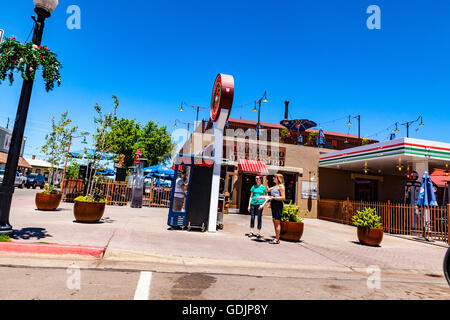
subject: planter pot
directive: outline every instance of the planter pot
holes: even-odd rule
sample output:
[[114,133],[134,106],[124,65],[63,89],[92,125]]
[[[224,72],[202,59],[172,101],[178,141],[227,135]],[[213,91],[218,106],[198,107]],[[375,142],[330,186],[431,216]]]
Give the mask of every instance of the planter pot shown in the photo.
[[303,234],[304,227],[304,223],[302,222],[283,222],[282,220],[281,224],[281,228],[280,239],[287,241],[291,241],[296,242],[300,241],[301,238]]
[[38,210],[47,211],[55,211],[59,206],[61,201],[62,195],[60,194],[51,194],[37,193],[35,199],[35,203]]
[[383,229],[377,229],[365,227],[358,227],[357,232],[360,243],[365,245],[372,246],[378,246],[381,244],[383,237],[383,233],[384,233]]
[[95,202],[85,202],[75,201],[74,210],[74,214],[76,221],[84,223],[94,223],[99,221],[103,216],[105,209],[105,203]]

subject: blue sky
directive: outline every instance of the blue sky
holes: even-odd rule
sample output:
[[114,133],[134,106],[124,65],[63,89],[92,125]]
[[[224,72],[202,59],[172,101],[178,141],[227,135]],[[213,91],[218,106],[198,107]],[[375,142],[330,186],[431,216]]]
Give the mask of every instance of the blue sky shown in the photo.
[[[292,118],[306,118],[322,124],[324,130],[348,133],[346,116],[360,114],[362,119],[362,135],[385,141],[391,131],[385,129],[397,122],[412,121],[422,114],[426,126],[416,132],[418,122],[410,131],[412,137],[450,142],[448,107],[450,99],[450,26],[448,22],[449,2],[444,0],[430,2],[424,1],[383,0],[254,1],[151,1],[137,0],[132,2],[72,0],[62,1],[46,25],[43,43],[57,53],[62,64],[62,86],[47,94],[41,80],[36,80],[31,102],[26,132],[27,139],[26,155],[38,154],[52,115],[58,116],[66,109],[76,125],[82,130],[93,132],[94,103],[98,103],[108,110],[113,107],[112,93],[120,99],[119,115],[144,122],[152,120],[173,130],[174,119],[194,122],[196,112],[190,108],[184,113],[177,112],[182,100],[192,105],[209,106],[213,82],[218,73],[232,74],[235,79],[236,92],[232,117],[256,120],[258,115],[252,112],[252,103],[267,90],[270,103],[263,105],[261,118],[265,122],[279,122],[284,116],[284,100],[291,100],[290,113]],[[0,28],[24,42],[32,26],[33,0],[7,2],[0,11]],[[16,76],[16,83],[11,87],[6,83],[0,85],[0,126],[6,126],[7,117],[15,118],[22,80]],[[78,5],[81,10],[81,30],[69,30],[66,25],[68,5]],[[366,25],[368,6],[374,4],[381,8],[381,30],[369,30]],[[357,134],[356,119],[350,132]],[[208,111],[202,111],[200,117],[209,118]],[[73,150],[83,146],[79,142],[74,143]],[[405,127],[401,127],[401,136],[406,135]]]

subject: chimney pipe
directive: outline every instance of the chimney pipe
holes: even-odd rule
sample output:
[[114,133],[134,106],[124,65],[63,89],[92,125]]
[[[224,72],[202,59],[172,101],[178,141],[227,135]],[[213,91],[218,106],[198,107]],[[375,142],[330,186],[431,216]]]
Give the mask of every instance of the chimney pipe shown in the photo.
[[289,103],[290,103],[289,101],[285,101],[285,115],[284,119],[287,120],[288,120],[289,114]]
[[32,155],[32,160],[35,160],[36,158],[36,156],[34,155]]

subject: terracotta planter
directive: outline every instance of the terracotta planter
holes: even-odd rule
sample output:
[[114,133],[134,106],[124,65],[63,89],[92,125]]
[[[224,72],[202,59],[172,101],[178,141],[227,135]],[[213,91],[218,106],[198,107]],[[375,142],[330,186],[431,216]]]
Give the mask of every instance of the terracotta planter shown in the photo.
[[75,201],[74,210],[74,214],[76,221],[86,223],[94,223],[99,221],[103,216],[105,209],[105,203],[95,202],[85,202]]
[[381,244],[383,237],[384,232],[383,229],[377,229],[365,227],[358,227],[357,232],[360,243],[365,245],[372,246],[378,246]]
[[61,201],[62,195],[60,194],[51,194],[37,193],[35,199],[35,203],[38,210],[47,211],[55,211],[59,206]]
[[296,242],[300,241],[301,238],[303,234],[304,228],[304,223],[302,222],[296,223],[298,222],[283,222],[282,220],[281,224],[281,228],[280,239],[287,241],[291,241]]

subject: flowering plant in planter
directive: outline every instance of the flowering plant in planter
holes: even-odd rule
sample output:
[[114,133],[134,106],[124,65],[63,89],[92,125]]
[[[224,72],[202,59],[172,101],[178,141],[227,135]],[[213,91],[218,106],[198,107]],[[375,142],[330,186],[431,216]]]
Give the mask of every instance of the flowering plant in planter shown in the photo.
[[51,51],[47,46],[38,46],[31,42],[22,44],[13,37],[11,38],[6,38],[4,42],[0,44],[0,83],[8,77],[10,84],[13,84],[14,80],[14,72],[20,72],[23,79],[28,80],[34,78],[35,73],[38,68],[41,67],[43,72],[42,75],[45,82],[46,90],[48,92],[53,90],[56,82],[59,87],[61,83],[60,70],[62,67],[61,63],[57,60],[57,55]]
[[300,214],[300,207],[294,204],[292,204],[292,200],[289,205],[284,207],[283,209],[281,221],[286,222],[298,222],[296,223],[302,222],[305,217],[307,216],[308,212],[308,211],[302,216],[298,215]]
[[300,216],[300,208],[291,201],[289,205],[284,207],[282,212],[281,221],[281,231],[280,236],[281,240],[299,242],[303,234],[304,227],[303,220],[309,212],[307,210],[304,215]]
[[379,246],[382,241],[384,231],[382,227],[381,221],[381,217],[376,214],[376,209],[372,208],[365,208],[361,211],[357,211],[357,214],[352,217],[353,224],[358,227],[357,234],[359,240],[361,244],[372,246]]
[[379,229],[382,228],[381,219],[381,217],[377,215],[376,210],[377,209],[371,208],[363,208],[365,209],[361,211],[357,211],[357,214],[352,217],[353,224],[356,226],[361,227],[366,227],[375,229]]

